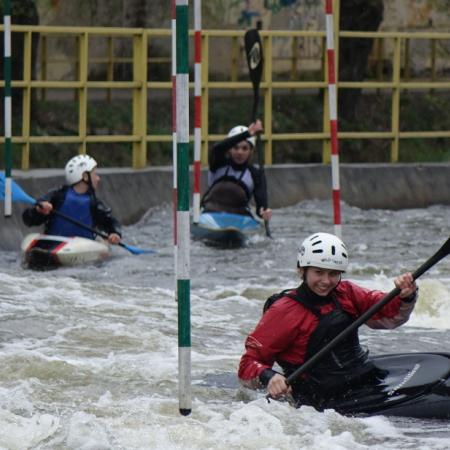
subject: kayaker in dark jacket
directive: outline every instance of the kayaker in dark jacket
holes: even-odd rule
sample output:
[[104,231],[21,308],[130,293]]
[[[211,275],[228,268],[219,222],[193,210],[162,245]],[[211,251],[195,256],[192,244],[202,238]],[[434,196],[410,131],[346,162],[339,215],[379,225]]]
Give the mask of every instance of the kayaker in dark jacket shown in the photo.
[[58,211],[91,228],[97,229],[106,233],[110,244],[118,244],[121,239],[121,231],[119,222],[113,217],[111,210],[101,201],[97,199],[95,192],[101,177],[96,173],[97,163],[92,157],[85,155],[77,155],[69,160],[65,167],[65,175],[67,184],[57,189],[52,190],[45,195],[38,199],[38,205],[25,210],[22,217],[24,222],[27,226],[34,226],[45,225],[45,234],[61,236],[78,236],[93,239],[97,236],[93,233],[51,212]]
[[[349,281],[341,281],[341,276],[348,266],[348,256],[346,247],[338,237],[327,233],[315,233],[303,241],[298,254],[298,270],[303,282],[297,289],[288,290],[270,298],[260,322],[245,341],[245,352],[240,361],[238,376],[243,385],[252,388],[266,388],[271,397],[276,398],[288,393],[292,394],[297,403],[311,405],[324,408],[333,407],[332,399],[338,399],[368,380],[379,375],[368,358],[368,352],[360,345],[357,330],[351,333],[303,376],[288,385],[285,379],[372,306],[383,298],[385,293],[364,288]],[[415,305],[418,289],[410,272],[395,277],[394,284],[401,292],[368,320],[365,324],[374,329],[390,329],[398,327],[407,321]],[[282,372],[273,368],[275,362],[282,368]]]
[[267,221],[272,217],[272,211],[268,206],[267,193],[263,172],[251,162],[257,134],[262,132],[263,128],[260,119],[246,127],[239,125],[230,130],[226,139],[214,145],[209,152],[208,190],[203,196],[201,205],[204,212],[226,212],[244,215],[251,215],[249,203],[253,196],[255,201],[257,215]]

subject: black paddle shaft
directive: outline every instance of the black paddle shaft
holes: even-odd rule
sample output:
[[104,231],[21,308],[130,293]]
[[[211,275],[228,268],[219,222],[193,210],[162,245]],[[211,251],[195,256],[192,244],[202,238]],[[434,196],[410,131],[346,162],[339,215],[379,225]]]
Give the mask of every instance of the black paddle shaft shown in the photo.
[[99,231],[71,217],[57,210],[52,210],[52,212],[51,213],[64,219],[78,226],[78,227],[86,229],[86,230],[98,235],[105,239],[108,239],[108,235],[105,233]]
[[[53,210],[52,213],[70,222],[95,234],[107,240],[108,240],[108,236],[107,234],[97,230],[67,215],[56,210]],[[127,249],[129,248],[126,245],[119,241],[118,245]]]
[[[108,234],[100,231],[89,226],[61,212],[56,210],[52,210],[52,214],[60,217],[72,223],[93,233],[94,234],[98,235],[108,241]],[[154,253],[154,250],[142,250],[132,246],[123,243],[123,242],[119,241],[117,245],[127,250],[133,254],[138,255],[144,253]],[[34,202],[35,205],[39,204],[39,202]]]
[[[286,383],[290,384],[297,378],[308,370],[324,356],[344,339],[353,331],[363,324],[401,292],[399,288],[394,288],[381,300],[370,308],[357,319],[349,326],[339,334],[324,347],[295,371],[286,379]],[[414,280],[418,278],[429,269],[450,253],[450,237],[438,251],[419,267],[412,275]]]
[[[244,39],[247,62],[251,81],[253,86],[253,98],[252,119],[253,123],[257,118],[257,114],[259,102],[259,90],[262,74],[264,61],[261,38],[257,29],[250,29],[245,34]],[[261,173],[262,190],[267,191],[265,174],[264,169],[264,161],[262,153],[260,138],[259,133],[256,137],[256,145]],[[265,219],[264,223],[267,237],[272,237],[268,221]]]

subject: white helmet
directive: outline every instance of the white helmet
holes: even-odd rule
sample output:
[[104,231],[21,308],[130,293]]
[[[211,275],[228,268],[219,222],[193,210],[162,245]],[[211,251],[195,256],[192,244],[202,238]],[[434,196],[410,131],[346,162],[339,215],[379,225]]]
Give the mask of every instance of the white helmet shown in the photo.
[[77,155],[69,160],[66,165],[65,170],[66,181],[69,186],[73,185],[81,181],[85,172],[90,172],[97,166],[97,162],[91,157],[87,155]]
[[[248,127],[240,125],[233,127],[230,131],[229,130],[228,137],[231,137],[242,133],[246,131],[248,131]],[[256,140],[255,136],[251,136],[246,138],[246,141],[250,143],[252,146],[253,147],[255,146]]]
[[348,254],[345,244],[337,236],[327,233],[323,233],[319,232],[311,235],[304,240],[299,248],[298,259],[298,263],[299,267],[305,267],[312,266],[325,269],[336,270],[344,272],[347,268],[348,264]]

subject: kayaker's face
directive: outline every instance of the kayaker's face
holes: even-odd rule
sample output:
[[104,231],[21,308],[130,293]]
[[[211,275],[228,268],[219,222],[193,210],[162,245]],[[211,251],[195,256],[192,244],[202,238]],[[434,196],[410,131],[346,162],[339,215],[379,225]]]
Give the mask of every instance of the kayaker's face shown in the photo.
[[246,141],[242,141],[230,149],[230,156],[234,163],[238,164],[242,164],[246,162],[247,162],[250,157],[252,150],[252,146]]
[[309,267],[306,271],[306,275],[305,280],[309,288],[316,294],[320,296],[326,296],[337,286],[340,281],[342,272],[336,270],[324,269],[316,267]]

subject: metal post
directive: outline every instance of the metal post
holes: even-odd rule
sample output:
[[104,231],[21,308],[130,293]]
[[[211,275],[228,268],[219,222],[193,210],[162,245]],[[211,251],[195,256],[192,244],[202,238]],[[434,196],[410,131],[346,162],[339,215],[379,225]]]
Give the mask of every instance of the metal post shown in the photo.
[[11,89],[11,7],[10,0],[4,0],[4,114],[5,162],[5,181],[4,204],[4,216],[9,218],[12,214],[12,194],[11,185],[12,157],[12,145],[11,141],[12,131],[12,112]]
[[331,157],[332,179],[332,191],[334,218],[334,230],[336,235],[342,237],[341,221],[340,198],[339,163],[338,134],[337,107],[336,69],[335,64],[334,31],[333,0],[326,0],[326,25],[327,47],[328,79],[329,105],[329,113],[331,140]]
[[173,164],[173,188],[172,192],[173,214],[173,232],[174,254],[175,278],[175,300],[177,300],[177,282],[178,278],[177,267],[177,204],[178,200],[177,185],[177,144],[176,121],[176,7],[175,0],[172,0],[171,38],[172,54],[171,74],[172,86],[172,142]]
[[194,8],[195,50],[194,61],[195,59],[194,71],[195,75],[194,96],[194,166],[194,182],[193,205],[193,222],[198,224],[200,217],[200,192],[201,170],[201,129],[202,125],[201,120],[202,117],[201,112],[201,43],[201,0],[194,0]]
[[191,413],[191,347],[190,302],[190,225],[189,202],[190,197],[189,178],[189,69],[188,4],[188,0],[176,0],[176,100],[177,154],[177,184],[178,188],[177,211],[177,273],[178,325],[179,367],[179,410],[182,415],[187,415]]

